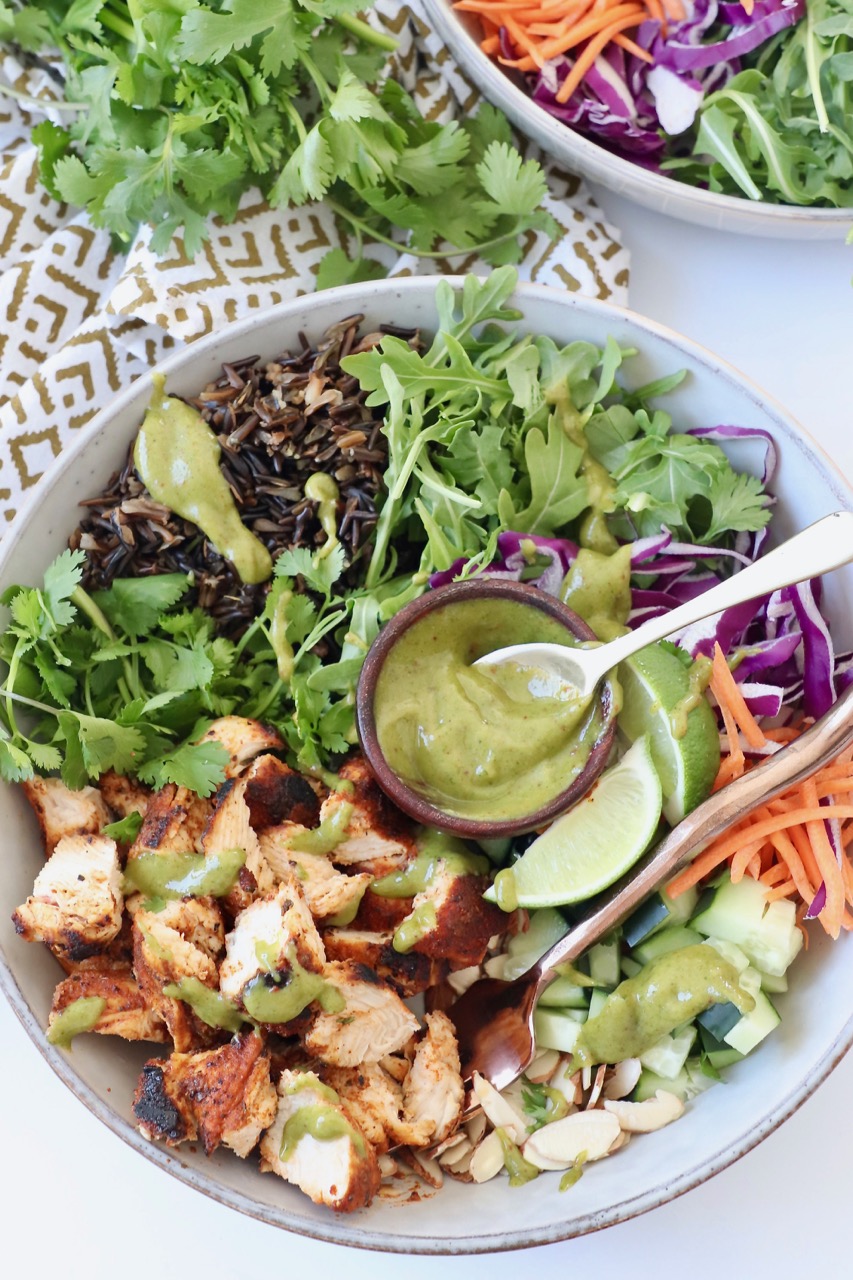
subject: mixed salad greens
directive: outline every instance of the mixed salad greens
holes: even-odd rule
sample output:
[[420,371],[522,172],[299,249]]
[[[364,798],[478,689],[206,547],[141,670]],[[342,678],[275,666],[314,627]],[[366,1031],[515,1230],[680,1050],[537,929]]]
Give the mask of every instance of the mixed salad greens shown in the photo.
[[594,22],[586,7],[545,0],[528,8],[501,5],[501,0],[460,0],[456,8],[479,15],[485,35],[482,47],[502,64],[523,72],[534,100],[554,117],[612,151],[647,168],[715,192],[789,204],[847,208],[853,201],[853,144],[850,86],[853,75],[853,12],[847,0],[669,0],[663,4],[595,6]]
[[[575,570],[623,574],[622,617],[604,623],[631,626],[696,594],[762,553],[771,516],[775,445],[765,431],[722,423],[681,431],[656,403],[681,382],[682,373],[630,389],[631,349],[516,335],[513,268],[503,266],[486,279],[467,278],[458,296],[446,280],[435,286],[439,323],[430,345],[392,333],[376,335],[340,362],[370,403],[383,408],[387,461],[373,534],[355,553],[347,549],[328,519],[318,545],[285,548],[276,558],[263,607],[238,638],[225,638],[203,607],[187,608],[188,574],[115,578],[103,591],[81,586],[86,550],[67,550],[48,568],[41,588],[12,586],[1,597],[11,616],[0,646],[0,772],[10,782],[57,770],[72,790],[111,771],[164,790],[156,813],[175,802],[174,783],[203,798],[220,789],[206,829],[242,792],[228,779],[229,750],[214,738],[200,741],[214,719],[234,715],[269,723],[290,763],[319,784],[306,792],[320,827],[299,829],[288,857],[334,857],[364,763],[352,758],[354,689],[365,653],[382,624],[411,599],[450,580],[490,573],[566,597],[583,613]],[[853,926],[853,881],[845,848],[851,838],[853,767],[846,757],[718,840],[672,883],[546,989],[536,1014],[537,1068],[502,1097],[476,1077],[473,1088],[493,1129],[463,1152],[478,1181],[506,1168],[515,1184],[560,1167],[569,1187],[585,1163],[618,1148],[624,1134],[660,1126],[679,1116],[685,1102],[762,1041],[780,1020],[770,997],[786,989],[788,968],[801,947],[804,918],[816,918],[832,937]],[[482,858],[435,832],[420,832],[415,860],[401,872],[338,876],[391,901],[382,910],[406,912],[446,874],[473,884],[478,907],[493,914],[501,877],[515,879],[515,901],[506,905],[507,933],[483,962],[451,964],[447,982],[456,993],[484,972],[510,978],[523,971],[570,926],[572,905],[609,881],[566,887],[565,850],[579,831],[604,850],[633,843],[631,861],[657,836],[662,811],[669,822],[791,740],[853,680],[853,658],[835,652],[816,584],[803,583],[709,619],[625,670],[623,733],[635,742],[603,777],[595,816],[586,799],[542,834],[483,846],[500,870],[491,889]],[[216,963],[206,983],[168,985],[159,994],[187,1004],[205,1025],[203,1046],[253,1020],[239,990],[216,992]],[[172,927],[158,913],[181,911],[183,882],[137,907],[141,972],[173,960],[168,947],[147,934]],[[325,982],[251,937],[255,981],[281,997],[286,967],[315,995]],[[288,891],[272,882],[257,901],[232,884],[234,938]],[[561,1123],[594,1115],[602,1145],[552,1154]],[[320,1110],[339,1107],[339,1095],[309,1071],[278,1089],[280,1098],[313,1088]],[[762,479],[733,468],[719,442],[737,442],[764,455]],[[272,1168],[290,1148],[273,1123],[274,1097],[261,1152]],[[135,811],[100,833],[127,845],[138,836],[143,819]],[[71,1004],[89,1018],[67,1034],[93,1029],[105,1005],[81,1010],[82,997]],[[420,931],[403,940],[399,922],[392,949],[416,952]],[[610,811],[623,802],[621,777],[633,786],[635,810]],[[40,902],[31,898],[16,914],[24,931]],[[356,916],[323,925],[329,944]],[[494,914],[484,917],[483,956],[494,933]],[[649,820],[641,832],[630,825],[636,811]],[[228,1049],[249,1049],[247,1030]],[[721,994],[709,996],[709,972]]]
[[48,70],[56,96],[35,102],[53,114],[32,130],[40,151],[40,179],[56,199],[86,208],[94,225],[111,231],[127,247],[140,223],[153,223],[152,252],[162,254],[178,231],[190,258],[200,250],[211,214],[233,222],[243,193],[257,188],[274,208],[322,199],[349,226],[357,246],[351,259],[340,249],[329,251],[319,271],[318,287],[383,276],[382,264],[362,253],[363,242],[385,242],[420,257],[473,251],[494,264],[519,261],[523,233],[533,228],[551,232],[556,224],[540,206],[546,185],[539,163],[523,160],[513,145],[507,120],[489,105],[460,122],[441,124],[423,117],[414,99],[388,73],[386,63],[395,38],[361,19],[362,0],[79,0],[0,3],[0,41],[27,63],[34,59]]

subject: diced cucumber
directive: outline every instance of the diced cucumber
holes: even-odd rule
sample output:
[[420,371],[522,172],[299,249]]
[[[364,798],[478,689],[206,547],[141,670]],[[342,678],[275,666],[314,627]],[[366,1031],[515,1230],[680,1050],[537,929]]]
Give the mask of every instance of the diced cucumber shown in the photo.
[[796,925],[794,902],[778,900],[768,904],[766,888],[749,876],[736,883],[726,880],[715,891],[710,904],[694,916],[691,922],[693,928],[705,935],[733,942],[743,950],[752,964],[763,973],[778,977],[782,976],[801,948],[804,940]]
[[519,976],[532,966],[542,955],[568,931],[569,926],[563,916],[556,909],[547,908],[530,912],[528,931],[516,935],[511,939],[506,948],[507,960],[503,976],[509,982]]
[[768,973],[760,973],[761,987],[764,991],[770,994],[779,994],[787,992],[788,988],[788,980],[786,975],[779,976],[767,974]]
[[691,1025],[678,1035],[670,1034],[665,1035],[649,1049],[639,1055],[639,1059],[644,1068],[667,1080],[675,1079],[681,1071],[695,1042],[697,1034],[695,1027]]
[[705,937],[706,944],[712,947],[740,973],[746,970],[750,965],[749,959],[743,951],[734,943],[714,936]]
[[705,940],[702,935],[686,926],[674,926],[657,931],[634,948],[632,953],[634,958],[645,964],[663,955],[685,947],[702,944]]
[[722,1070],[742,1060],[743,1055],[715,1037],[704,1027],[700,1026],[699,1030],[702,1047],[709,1064],[716,1070]]
[[601,988],[597,988],[591,993],[589,1003],[589,1017],[593,1018],[600,1012],[607,1000],[610,993]]
[[723,1036],[724,1042],[731,1048],[745,1055],[757,1046],[781,1021],[780,1016],[764,992],[760,990],[754,994],[755,1006],[751,1012],[744,1014],[728,1033]]
[[671,899],[665,890],[655,893],[635,911],[623,925],[623,936],[628,946],[632,948],[653,934],[656,930],[673,925],[684,924],[689,920],[698,900],[698,892],[694,887],[687,890],[676,899]]
[[597,983],[607,987],[614,987],[620,982],[620,958],[621,954],[620,943],[617,938],[612,941],[601,942],[593,946],[588,953],[590,977]]
[[503,865],[512,846],[512,837],[507,837],[480,838],[476,842],[493,864]]
[[643,1070],[632,1095],[632,1100],[640,1102],[653,1097],[659,1089],[675,1094],[683,1101],[687,1101],[717,1083],[713,1077],[704,1072],[698,1058],[688,1058],[677,1075],[671,1078],[664,1077],[647,1068]]
[[741,1020],[742,1013],[733,1003],[726,1001],[711,1006],[697,1016],[697,1022],[714,1036],[718,1041],[722,1041],[727,1033]]
[[581,987],[571,982],[570,978],[558,976],[545,989],[539,997],[538,1006],[547,1007],[568,1007],[586,1010],[589,1004],[590,996],[590,989]]
[[582,1023],[575,1017],[570,1016],[577,1011],[545,1009],[537,1008],[534,1013],[533,1022],[534,1037],[537,1049],[554,1049],[561,1052],[572,1053],[581,1030]]
[[621,957],[621,971],[625,978],[631,978],[636,976],[641,970],[643,966],[637,961],[628,956]]

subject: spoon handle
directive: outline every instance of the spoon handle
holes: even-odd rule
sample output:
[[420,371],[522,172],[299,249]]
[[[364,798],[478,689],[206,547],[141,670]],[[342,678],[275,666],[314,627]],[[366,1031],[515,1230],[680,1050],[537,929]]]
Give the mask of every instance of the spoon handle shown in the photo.
[[715,793],[684,818],[641,863],[634,867],[561,939],[537,962],[537,992],[551,979],[558,964],[574,960],[609,931],[622,922],[646,896],[660,887],[678,868],[746,814],[812,774],[853,742],[853,687],[852,683],[823,717],[797,739],[768,758],[765,762]]
[[767,595],[779,588],[829,572],[853,559],[853,511],[838,511],[819,520],[717,586],[660,617],[645,622],[637,630],[593,650],[598,679],[634,652],[736,604]]

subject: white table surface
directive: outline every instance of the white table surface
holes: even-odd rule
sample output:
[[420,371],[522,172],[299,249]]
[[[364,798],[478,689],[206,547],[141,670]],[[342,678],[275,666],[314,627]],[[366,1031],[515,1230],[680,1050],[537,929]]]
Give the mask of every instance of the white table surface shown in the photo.
[[[709,1183],[646,1216],[591,1236],[518,1254],[469,1259],[407,1259],[357,1252],[288,1235],[216,1205],[155,1169],[94,1120],[53,1076],[5,1003],[0,999],[0,1218],[3,1224],[3,1275],[42,1280],[59,1273],[73,1280],[141,1280],[207,1275],[227,1280],[282,1276],[325,1277],[326,1269],[345,1268],[347,1280],[434,1277],[488,1276],[493,1280],[532,1274],[543,1280],[576,1274],[649,1280],[680,1272],[696,1280],[793,1280],[811,1274],[851,1275],[850,1216],[853,1056],[849,1056],[803,1108],[763,1144]],[[633,252],[631,306],[718,352],[774,394],[820,442],[848,475],[853,474],[853,398],[849,392],[853,344],[853,246],[766,241],[707,231],[653,215],[602,191],[601,203]]]

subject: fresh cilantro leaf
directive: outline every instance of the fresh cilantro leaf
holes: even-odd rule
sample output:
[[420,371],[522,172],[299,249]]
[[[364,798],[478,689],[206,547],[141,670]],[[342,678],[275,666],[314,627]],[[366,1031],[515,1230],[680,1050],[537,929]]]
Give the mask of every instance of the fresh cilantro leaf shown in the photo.
[[332,587],[339,580],[345,565],[345,553],[342,545],[337,544],[328,555],[320,556],[305,547],[289,548],[283,551],[276,560],[274,571],[277,577],[292,577],[301,576],[309,587],[328,598]]
[[158,789],[169,783],[185,787],[203,797],[209,796],[225,780],[225,768],[229,758],[226,748],[219,743],[187,744],[158,760],[149,761],[137,772],[141,780]]
[[181,692],[205,688],[213,677],[213,665],[203,648],[179,646],[157,638],[151,638],[140,649],[142,658],[152,675],[158,688],[171,692]]
[[345,284],[358,283],[385,278],[388,269],[378,261],[367,257],[349,258],[343,249],[337,248],[328,251],[320,261],[316,279],[316,287],[317,291]]
[[683,666],[688,669],[693,666],[693,659],[690,653],[674,642],[665,639],[659,642],[659,646],[676,657]]
[[524,1079],[521,1095],[523,1111],[530,1121],[528,1128],[531,1132],[537,1130],[547,1123],[550,1118],[549,1113],[550,1105],[548,1096],[543,1085],[531,1082]]
[[730,469],[719,471],[712,477],[707,497],[712,509],[711,523],[704,534],[703,541],[710,545],[718,543],[731,531],[757,531],[763,528],[770,518],[769,500],[759,479],[747,473],[737,473]]
[[89,777],[94,778],[111,768],[120,774],[134,773],[144,753],[145,741],[138,728],[122,726],[114,721],[77,712],[62,712],[59,720],[65,732],[67,743],[69,732],[76,735],[80,745],[82,761]]
[[160,616],[177,603],[186,592],[192,579],[188,574],[174,573],[126,579],[114,578],[109,590],[95,592],[92,597],[114,627],[135,638],[148,635],[157,623]]
[[142,815],[135,810],[118,821],[105,825],[102,829],[102,834],[106,835],[121,844],[132,844],[140,831],[143,821]]
[[489,145],[482,160],[477,166],[477,172],[484,189],[503,214],[530,214],[539,206],[547,190],[542,168],[534,161],[523,161],[519,153],[506,142],[495,141]]
[[34,772],[33,765],[26,751],[19,746],[5,738],[0,737],[0,777],[9,782],[18,782],[26,780],[32,777]]

